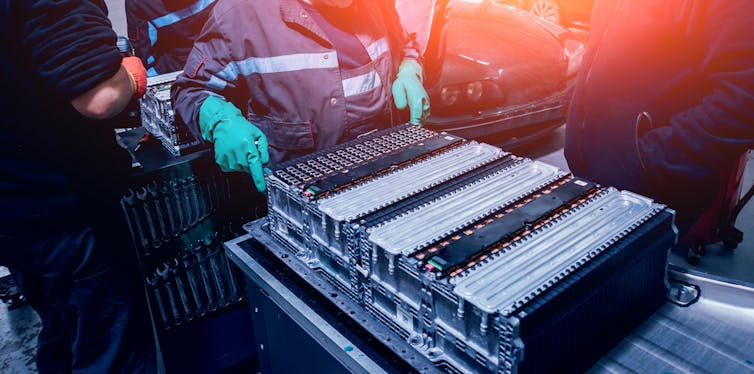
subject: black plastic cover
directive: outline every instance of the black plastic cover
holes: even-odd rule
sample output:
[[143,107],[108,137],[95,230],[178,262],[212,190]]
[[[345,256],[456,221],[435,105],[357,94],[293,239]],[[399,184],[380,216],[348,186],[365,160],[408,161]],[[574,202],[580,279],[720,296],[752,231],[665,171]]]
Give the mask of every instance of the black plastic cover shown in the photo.
[[364,178],[369,178],[408,162],[415,162],[439,151],[459,145],[465,142],[464,139],[453,136],[443,136],[439,134],[426,139],[422,142],[410,145],[400,152],[388,154],[375,159],[370,162],[357,165],[348,170],[348,171],[325,177],[310,184],[305,185],[304,189],[309,191],[312,196],[317,196],[355,183]]
[[[554,212],[568,206],[597,188],[596,184],[579,179],[571,179],[564,184],[514,210],[474,231],[469,235],[462,233],[460,238],[441,248],[430,257],[428,250],[422,251],[429,262],[434,262],[435,268],[446,274],[460,265],[466,264],[473,258],[480,255],[498,243],[508,240],[523,232],[539,221],[547,218]],[[441,264],[440,268],[435,264]]]

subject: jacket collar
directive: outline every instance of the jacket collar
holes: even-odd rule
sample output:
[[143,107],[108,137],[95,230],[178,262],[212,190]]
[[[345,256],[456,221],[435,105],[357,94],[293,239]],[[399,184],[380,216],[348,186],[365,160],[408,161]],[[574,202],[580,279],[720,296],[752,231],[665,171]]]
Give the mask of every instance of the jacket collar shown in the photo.
[[298,25],[299,26],[315,35],[332,47],[332,44],[324,32],[308,13],[306,9],[301,5],[300,0],[280,0],[280,13],[283,21],[288,24]]

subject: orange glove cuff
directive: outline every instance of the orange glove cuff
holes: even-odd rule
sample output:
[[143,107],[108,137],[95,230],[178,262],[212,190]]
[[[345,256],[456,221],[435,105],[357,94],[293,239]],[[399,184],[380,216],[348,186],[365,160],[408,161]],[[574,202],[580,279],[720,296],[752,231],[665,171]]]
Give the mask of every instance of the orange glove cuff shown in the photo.
[[131,79],[134,89],[134,97],[139,98],[143,96],[146,92],[147,84],[147,75],[146,71],[139,57],[132,56],[123,58],[122,64]]

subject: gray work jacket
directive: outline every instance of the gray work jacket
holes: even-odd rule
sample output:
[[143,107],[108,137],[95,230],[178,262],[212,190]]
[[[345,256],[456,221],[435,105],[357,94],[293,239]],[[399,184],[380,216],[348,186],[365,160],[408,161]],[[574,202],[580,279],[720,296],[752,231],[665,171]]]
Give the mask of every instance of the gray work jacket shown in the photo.
[[364,66],[344,72],[339,68],[337,54],[327,36],[297,0],[230,0],[218,1],[188,59],[184,71],[175,84],[173,96],[178,115],[196,132],[200,105],[208,95],[218,95],[234,104],[246,114],[249,120],[267,135],[272,163],[279,162],[291,157],[334,145],[388,124],[391,111],[391,86],[401,59],[420,57],[414,42],[406,38],[393,4],[386,0],[355,0],[356,12],[362,19],[355,23],[355,34],[370,56],[371,62]]

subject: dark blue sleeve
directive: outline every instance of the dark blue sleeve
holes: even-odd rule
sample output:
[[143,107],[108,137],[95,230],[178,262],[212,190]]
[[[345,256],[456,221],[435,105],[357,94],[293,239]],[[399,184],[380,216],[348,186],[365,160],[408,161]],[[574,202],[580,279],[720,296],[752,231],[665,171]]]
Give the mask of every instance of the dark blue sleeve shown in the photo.
[[17,5],[17,12],[14,16],[24,20],[19,35],[19,42],[33,70],[37,72],[40,80],[49,90],[50,95],[69,100],[80,95],[111,77],[118,71],[122,58],[116,46],[116,35],[111,26],[104,3],[100,1],[62,0],[29,0]]
[[754,147],[754,27],[750,24],[754,11],[754,2],[748,0],[726,1],[712,1],[702,12],[703,38],[697,42],[707,46],[702,65],[697,67],[705,77],[706,94],[699,104],[671,117],[669,124],[650,131],[640,139],[641,155],[647,169],[657,177],[680,175],[693,179],[702,179],[714,174],[720,167],[738,157],[746,150]]
[[149,64],[147,60],[148,56],[152,55],[151,49],[151,45],[148,34],[148,16],[143,6],[145,2],[137,0],[125,0],[125,8],[127,24],[127,29],[128,37],[131,42],[137,57],[141,59],[144,66],[148,68]]

